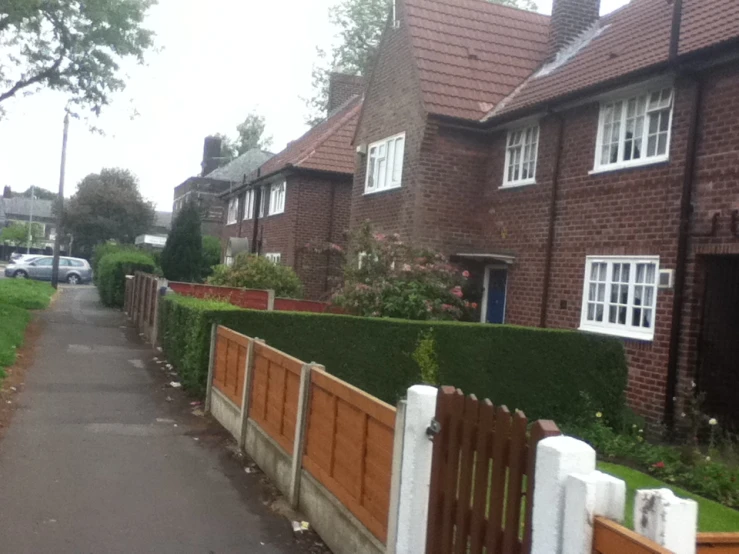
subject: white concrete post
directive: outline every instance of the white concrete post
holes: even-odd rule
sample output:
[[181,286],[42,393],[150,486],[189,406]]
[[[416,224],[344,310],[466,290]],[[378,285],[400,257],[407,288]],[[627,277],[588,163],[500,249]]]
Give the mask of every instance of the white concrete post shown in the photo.
[[395,554],[398,528],[398,511],[400,499],[400,492],[402,461],[402,456],[404,441],[404,432],[399,432],[405,429],[405,423],[407,402],[406,399],[401,399],[396,406],[395,431],[394,435],[390,497],[390,505],[388,515],[387,547],[386,554]]
[[216,350],[217,332],[218,324],[214,322],[211,327],[209,360],[208,373],[206,388],[206,394],[204,410],[205,413],[210,413],[212,388],[215,362]]
[[301,370],[300,387],[299,392],[292,460],[291,471],[291,478],[288,499],[293,507],[297,509],[299,502],[299,496],[302,461],[307,423],[308,408],[310,403],[311,377],[311,373],[313,369],[325,371],[325,367],[315,363],[310,363],[303,366]]
[[625,482],[600,472],[596,471],[586,474],[570,474],[565,485],[565,502],[562,535],[562,553],[571,554],[591,554],[593,549],[593,525],[595,516],[602,516],[619,522],[623,521],[625,507],[626,491]]
[[[400,481],[397,500],[397,521],[395,525],[395,545],[388,544],[388,552],[406,553],[426,551],[426,540],[433,443],[429,438],[426,431],[436,412],[437,389],[426,385],[416,385],[408,389],[403,434],[400,468]],[[399,455],[394,452],[393,458]],[[402,431],[396,428],[396,433]]]
[[538,443],[537,450],[537,458],[535,472],[535,483],[532,520],[532,554],[562,554],[562,536],[565,501],[565,485],[569,475],[576,473],[592,473],[595,469],[596,458],[595,451],[588,444],[573,438],[564,436],[548,437]]
[[157,346],[159,327],[160,303],[162,298],[166,293],[167,281],[166,279],[157,279],[157,289],[155,302],[153,327],[151,331],[151,344],[155,350]]
[[696,501],[676,497],[670,489],[658,489],[656,490],[643,490],[637,491],[634,509],[634,517],[635,531],[677,554],[695,554],[697,549],[697,539],[698,507]]
[[267,289],[268,295],[268,302],[267,311],[274,311],[275,295],[275,291],[271,289],[269,289],[268,291]]

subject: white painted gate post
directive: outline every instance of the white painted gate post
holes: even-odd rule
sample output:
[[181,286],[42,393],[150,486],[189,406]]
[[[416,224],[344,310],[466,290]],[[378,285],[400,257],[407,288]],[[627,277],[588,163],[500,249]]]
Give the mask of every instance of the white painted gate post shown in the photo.
[[[391,506],[388,525],[389,535],[387,546],[387,553],[396,553],[425,552],[428,516],[429,491],[430,487],[433,444],[427,434],[427,430],[435,414],[438,389],[424,385],[416,385],[408,389],[403,429],[396,429],[396,445],[398,445],[397,433],[403,433],[400,452],[393,452],[393,480],[398,482],[396,489],[391,491]],[[397,469],[401,470],[399,478],[396,474]],[[395,460],[400,455],[400,461]]]
[[634,508],[634,523],[636,532],[652,540],[677,554],[696,554],[697,548],[698,504],[693,500],[677,498],[670,489],[657,489],[655,490],[637,490]]

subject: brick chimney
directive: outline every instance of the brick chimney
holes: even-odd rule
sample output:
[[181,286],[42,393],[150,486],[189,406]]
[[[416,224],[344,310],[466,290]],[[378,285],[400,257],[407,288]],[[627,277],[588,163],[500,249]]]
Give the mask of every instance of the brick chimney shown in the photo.
[[12,196],[11,187],[6,185],[4,188],[3,193],[3,198],[11,198]]
[[207,136],[204,141],[203,157],[201,165],[202,171],[201,176],[206,176],[220,166],[222,150],[221,151],[222,143],[220,137],[211,136]]
[[599,19],[600,7],[600,0],[553,0],[553,3],[549,34],[549,52],[551,57],[574,40]]
[[328,109],[329,114],[348,100],[355,95],[361,95],[364,90],[364,79],[362,76],[343,74],[344,73],[332,72],[329,78]]

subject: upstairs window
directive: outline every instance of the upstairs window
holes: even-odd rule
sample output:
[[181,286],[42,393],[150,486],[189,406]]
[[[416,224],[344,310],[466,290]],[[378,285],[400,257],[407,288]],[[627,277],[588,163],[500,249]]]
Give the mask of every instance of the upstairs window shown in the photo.
[[228,204],[227,225],[234,224],[238,221],[237,220],[239,207],[239,201],[238,196],[230,199]]
[[281,253],[265,253],[265,258],[276,265],[281,263]]
[[253,218],[254,209],[255,193],[255,189],[248,189],[245,194],[244,199],[244,209],[243,220],[249,220]]
[[271,185],[270,190],[270,202],[269,215],[273,215],[283,213],[285,208],[286,182],[282,180],[282,182]]
[[670,87],[645,94],[601,104],[598,137],[596,149],[595,171],[642,165],[668,160],[674,95]]
[[659,258],[655,257],[615,258],[609,257],[588,257],[586,263],[585,280],[580,329],[637,339],[652,340],[654,335],[657,291],[659,268]]
[[373,143],[369,145],[365,189],[365,194],[401,187],[404,151],[405,132],[392,137]]
[[265,217],[268,205],[268,199],[270,186],[264,186],[260,188],[261,197],[260,195],[259,214],[259,218]]
[[538,125],[508,131],[503,187],[517,186],[535,183],[539,136],[539,129]]

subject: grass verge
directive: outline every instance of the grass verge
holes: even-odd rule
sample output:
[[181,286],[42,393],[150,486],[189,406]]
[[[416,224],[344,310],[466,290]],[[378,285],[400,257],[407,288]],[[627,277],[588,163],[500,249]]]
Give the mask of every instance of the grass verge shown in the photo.
[[673,486],[648,475],[627,467],[611,463],[599,462],[598,469],[603,472],[614,476],[625,481],[627,486],[626,526],[633,530],[633,510],[636,489],[650,489],[669,488],[679,497],[692,499],[698,502],[699,532],[730,532],[739,530],[739,512],[713,501],[691,493],[681,488]]
[[0,304],[10,305],[30,310],[34,310],[45,309],[49,304],[54,291],[50,284],[43,282],[28,280],[8,279],[0,280]]

